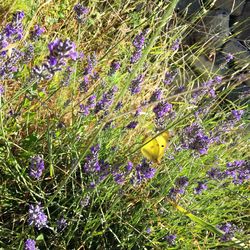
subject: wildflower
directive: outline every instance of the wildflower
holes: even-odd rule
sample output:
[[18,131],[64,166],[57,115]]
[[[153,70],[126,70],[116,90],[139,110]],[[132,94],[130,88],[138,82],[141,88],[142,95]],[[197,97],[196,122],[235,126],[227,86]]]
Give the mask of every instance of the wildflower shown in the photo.
[[26,64],[28,63],[33,59],[34,55],[34,46],[31,44],[29,44],[25,50],[24,54],[23,55],[22,62]]
[[227,177],[233,178],[233,181],[231,181],[235,184],[241,184],[250,179],[250,161],[240,160],[235,160],[237,161],[227,163],[227,168],[224,172],[224,175]]
[[36,204],[38,205],[30,205],[29,208],[29,220],[28,218],[29,225],[34,225],[36,228],[40,230],[42,228],[47,226],[47,217],[43,211],[43,209],[40,205],[40,203]]
[[115,173],[114,175],[114,179],[117,184],[122,185],[123,185],[125,181],[125,177],[124,174],[120,173]]
[[95,53],[93,53],[93,54],[87,57],[87,63],[88,63],[84,70],[84,73],[83,73],[85,76],[93,73],[94,67],[96,65],[97,61]]
[[117,111],[121,109],[123,105],[124,104],[120,101],[119,101],[116,106],[115,109]]
[[119,62],[117,61],[112,61],[111,66],[110,64],[110,69],[108,75],[111,76],[115,74],[115,72],[119,70],[121,66]]
[[126,169],[127,172],[130,172],[131,171],[133,167],[133,163],[129,161],[127,164]]
[[4,94],[5,90],[4,91],[4,87],[1,83],[0,86],[0,97]]
[[130,63],[133,64],[137,62],[141,57],[142,56],[142,52],[145,42],[145,35],[147,32],[148,31],[144,31],[142,32],[137,35],[136,36],[133,41],[133,45],[135,48],[135,50],[130,59]]
[[138,125],[138,121],[133,121],[129,123],[126,127],[128,129],[133,129]]
[[96,172],[100,171],[101,167],[99,161],[98,156],[100,148],[99,144],[95,144],[97,145],[91,147],[90,150],[91,151],[90,154],[87,155],[85,159],[85,164],[84,162],[83,168],[86,173],[91,172]]
[[76,20],[80,23],[83,23],[86,19],[87,15],[89,14],[89,10],[88,8],[84,6],[79,3],[80,4],[76,4],[74,7],[75,15]]
[[89,76],[88,75],[84,75],[82,82],[81,82],[79,87],[80,89],[80,91],[84,91],[86,93],[88,91],[89,87],[90,79],[89,81]]
[[233,54],[229,53],[226,55],[225,61],[226,59],[226,63],[228,63],[234,59],[234,58]]
[[43,159],[39,156],[34,156],[36,157],[31,158],[30,168],[30,172],[29,175],[33,178],[39,180],[43,172],[43,171],[45,168]]
[[177,51],[179,49],[180,45],[180,40],[178,39],[176,39],[172,45],[171,49],[174,51]]
[[154,114],[155,112],[156,119],[159,119],[165,116],[171,112],[172,108],[172,104],[167,103],[169,102],[161,101],[163,102],[159,102],[153,109]]
[[67,219],[64,219],[63,217],[61,218],[57,221],[57,230],[60,232],[64,231],[68,224],[66,220]]
[[89,115],[91,110],[95,107],[96,103],[96,95],[93,95],[89,97],[87,101],[87,104],[86,105],[80,104],[80,112],[82,113],[86,116],[88,116]]
[[237,230],[236,226],[230,223],[226,223],[216,226],[219,227],[217,228],[224,232],[224,234],[225,235],[221,236],[220,240],[226,242],[224,241],[228,241],[231,240],[234,236],[234,235]]
[[162,93],[161,89],[158,89],[154,91],[150,98],[149,103],[157,101],[161,99]]
[[165,238],[168,244],[171,245],[175,245],[175,241],[177,236],[173,234],[168,234],[170,235],[165,236]]
[[130,86],[129,89],[132,95],[139,93],[141,89],[141,83],[142,83],[144,79],[144,75],[141,74],[139,75],[133,80],[132,81]]
[[63,75],[63,77],[60,84],[63,88],[64,87],[69,86],[70,81],[72,73],[73,73],[73,69],[71,67],[67,67],[64,72]]
[[207,189],[207,185],[203,182],[199,181],[197,187],[195,188],[194,189],[195,194],[201,194],[202,192],[203,191]]
[[177,73],[176,69],[175,71],[169,72],[168,71],[165,73],[165,77],[163,81],[164,84],[166,85],[170,85],[174,80],[177,74]]
[[205,135],[204,131],[200,125],[196,123],[194,123],[184,128],[182,142],[183,140],[183,145],[182,143],[183,148],[190,149],[198,151],[201,155],[204,154],[206,154],[210,144],[211,144],[212,140],[207,136]]
[[174,200],[176,199],[177,195],[182,194],[186,193],[185,192],[185,189],[188,185],[189,184],[188,179],[186,176],[182,176],[178,178],[177,178],[175,182],[175,187],[171,188],[169,192],[169,197]]
[[78,54],[76,51],[76,47],[74,43],[67,39],[68,40],[62,41],[61,39],[57,39],[47,45],[48,46],[50,53],[47,59],[47,61],[40,66],[35,66],[32,70],[32,78],[42,80],[50,80],[57,71],[61,71],[62,69],[66,64],[66,60],[70,59],[75,60],[78,58]]
[[25,244],[24,249],[27,250],[39,250],[36,246],[36,241],[32,239],[27,239],[25,242]]
[[153,178],[155,174],[156,170],[156,169],[151,167],[149,163],[144,159],[143,159],[141,163],[136,166],[136,171],[135,175],[131,178],[131,182],[136,185],[137,184],[139,184],[145,180],[147,180]]
[[146,233],[149,234],[150,234],[152,230],[151,229],[149,226],[146,230]]
[[36,24],[34,27],[34,31],[33,29],[30,34],[31,36],[31,40],[35,41],[38,40],[41,35],[45,32],[45,28],[44,27],[40,27],[40,26]]
[[114,94],[118,91],[118,87],[117,86],[113,86],[109,91],[104,93],[102,96],[102,97],[96,104],[94,111],[96,114],[100,111],[102,110],[106,110],[113,102]]
[[208,171],[207,172],[207,176],[212,179],[219,180],[224,178],[223,176],[223,172],[221,171],[217,168],[212,168]]
[[232,110],[231,113],[232,117],[237,121],[239,121],[244,113],[244,110]]

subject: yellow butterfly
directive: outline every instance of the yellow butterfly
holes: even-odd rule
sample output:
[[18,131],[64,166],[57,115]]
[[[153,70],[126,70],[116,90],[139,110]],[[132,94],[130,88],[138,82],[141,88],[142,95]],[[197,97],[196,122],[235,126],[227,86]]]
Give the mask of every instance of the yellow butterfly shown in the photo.
[[144,157],[145,157],[149,160],[155,163],[160,164],[160,163],[165,151],[168,144],[169,136],[170,138],[169,132],[164,132],[152,140],[152,137],[151,139],[147,139],[148,143],[144,145],[141,149],[141,151]]

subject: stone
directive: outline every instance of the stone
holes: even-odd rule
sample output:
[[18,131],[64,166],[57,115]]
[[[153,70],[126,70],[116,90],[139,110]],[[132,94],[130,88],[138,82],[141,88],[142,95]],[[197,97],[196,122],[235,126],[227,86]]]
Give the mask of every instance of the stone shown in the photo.
[[215,5],[214,3],[213,9],[223,9],[230,13],[230,15],[238,16],[241,15],[242,12],[245,4],[245,0],[216,0]]

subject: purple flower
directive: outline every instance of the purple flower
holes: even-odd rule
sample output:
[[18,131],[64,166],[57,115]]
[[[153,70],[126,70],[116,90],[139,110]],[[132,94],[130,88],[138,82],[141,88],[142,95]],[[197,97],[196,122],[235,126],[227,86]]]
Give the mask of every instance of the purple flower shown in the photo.
[[62,41],[61,39],[57,39],[50,43],[49,43],[48,47],[50,52],[50,54],[47,59],[47,61],[40,66],[35,66],[32,70],[32,78],[42,80],[50,80],[57,71],[61,71],[64,66],[65,66],[68,59],[72,59],[75,60],[78,58],[78,54],[76,51],[76,47],[74,43],[67,39],[68,40]]
[[96,172],[100,171],[101,167],[99,161],[98,156],[100,148],[100,146],[99,144],[95,144],[97,145],[91,147],[90,150],[91,152],[86,156],[84,166],[83,164],[83,168],[86,173],[92,172]]
[[80,4],[76,4],[74,7],[75,15],[76,20],[80,23],[83,23],[86,19],[87,15],[89,14],[89,10],[88,8],[84,6],[79,3]]
[[25,64],[29,63],[34,57],[34,46],[31,44],[29,44],[25,50],[24,54],[23,55],[22,62]]
[[64,231],[68,224],[66,220],[67,219],[64,219],[63,217],[61,218],[57,221],[57,230],[60,232]]
[[150,234],[152,230],[151,229],[149,226],[146,230],[146,233],[149,234]]
[[31,158],[30,168],[30,172],[29,175],[33,178],[39,180],[42,175],[43,171],[45,168],[43,159],[39,156],[34,156],[36,157]]
[[188,149],[196,150],[197,151],[202,155],[202,154],[206,154],[210,144],[211,144],[212,140],[207,136],[205,135],[204,131],[200,125],[196,123],[193,123],[193,124],[184,128],[182,142],[183,142],[182,147]]
[[121,109],[123,105],[124,104],[120,101],[119,101],[116,106],[115,109],[116,111]]
[[4,91],[4,87],[1,83],[0,86],[0,97],[4,94],[5,90]]
[[231,113],[233,117],[233,119],[234,117],[236,121],[239,121],[244,113],[244,110],[232,110]]
[[177,71],[176,70],[171,72],[166,72],[165,75],[165,79],[164,77],[163,83],[166,85],[170,85],[174,80],[177,74]]
[[148,31],[144,31],[142,32],[137,35],[136,36],[133,41],[133,44],[135,48],[135,50],[132,55],[130,59],[130,63],[133,64],[137,62],[141,57],[142,56],[142,52],[145,42],[145,35],[147,32]]
[[132,170],[133,166],[133,163],[129,161],[127,164],[126,169],[126,170],[128,173]]
[[234,225],[230,223],[225,223],[217,226],[218,228],[219,229],[224,232],[224,235],[219,239],[224,242],[226,241],[230,241],[233,238],[236,231],[237,231],[237,227]]
[[114,177],[115,182],[120,185],[123,185],[125,181],[125,177],[124,174],[120,173],[117,173],[113,175]]
[[41,35],[45,32],[45,28],[44,27],[40,27],[40,26],[36,24],[34,27],[34,29],[35,30],[31,31],[30,36],[31,34],[31,39],[34,41],[38,40]]
[[226,63],[228,63],[234,59],[234,58],[233,54],[229,53],[226,55],[225,61],[226,59]]
[[131,182],[135,185],[137,185],[149,179],[152,179],[154,177],[156,170],[156,169],[151,167],[149,163],[144,159],[143,159],[141,163],[136,166],[136,171],[135,175],[131,178]]
[[197,187],[195,188],[194,189],[195,194],[201,194],[202,192],[203,191],[207,189],[207,185],[203,182],[199,181]]
[[185,189],[188,185],[189,184],[188,179],[186,176],[180,176],[182,177],[178,177],[175,182],[175,187],[172,187],[169,192],[169,195],[170,199],[175,200],[177,197],[177,195],[181,195],[185,193]]
[[111,66],[110,64],[110,69],[108,75],[111,76],[115,74],[115,72],[119,70],[121,66],[119,62],[117,61],[112,61]]
[[84,73],[83,73],[85,76],[93,73],[94,67],[97,63],[96,55],[94,52],[92,55],[87,57],[87,63],[88,63],[84,70]]
[[168,244],[171,245],[175,245],[175,241],[177,236],[173,234],[168,234],[170,235],[165,236],[165,238]]
[[94,112],[96,113],[96,114],[102,110],[107,110],[109,106],[113,103],[113,99],[115,94],[118,90],[118,87],[117,86],[113,86],[109,91],[104,93],[102,96],[102,97],[96,104]]
[[134,95],[140,92],[141,88],[141,83],[142,83],[144,79],[144,75],[141,74],[139,75],[133,80],[132,81],[130,86],[129,89],[132,95]]
[[36,204],[38,205],[30,205],[29,208],[29,217],[28,221],[29,225],[33,225],[39,230],[44,227],[47,227],[47,217],[43,211],[43,209],[40,205],[40,203]]
[[154,114],[155,112],[156,119],[159,119],[165,116],[171,112],[172,110],[172,104],[170,104],[167,102],[161,101],[163,102],[159,102],[153,109]]
[[126,127],[128,129],[133,129],[138,125],[138,121],[133,121],[129,123]]
[[180,45],[180,40],[178,39],[176,39],[172,45],[171,49],[174,51],[177,51],[179,49]]
[[223,172],[221,171],[217,168],[212,168],[208,171],[207,172],[207,176],[212,179],[218,180],[223,179]]
[[25,242],[25,244],[24,249],[27,250],[38,250],[38,248],[36,246],[36,241],[32,239],[27,239]]
[[162,96],[162,92],[161,89],[158,89],[154,91],[150,98],[149,103],[154,102],[160,100]]

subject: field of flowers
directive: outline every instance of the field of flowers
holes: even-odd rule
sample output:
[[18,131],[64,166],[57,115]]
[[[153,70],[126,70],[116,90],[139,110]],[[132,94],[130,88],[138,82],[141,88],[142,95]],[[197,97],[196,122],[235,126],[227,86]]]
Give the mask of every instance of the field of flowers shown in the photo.
[[208,1],[194,14],[178,8],[178,0],[123,1],[119,0],[86,1],[62,0],[0,0],[0,231],[0,249],[83,249],[186,249],[250,249],[249,197],[250,161],[250,114],[249,102],[250,98],[250,75],[249,58],[234,50],[227,52],[220,50],[221,45],[233,40],[238,34],[224,30],[219,23],[213,23],[209,30],[200,31],[199,27],[210,11],[215,11],[214,1]]

